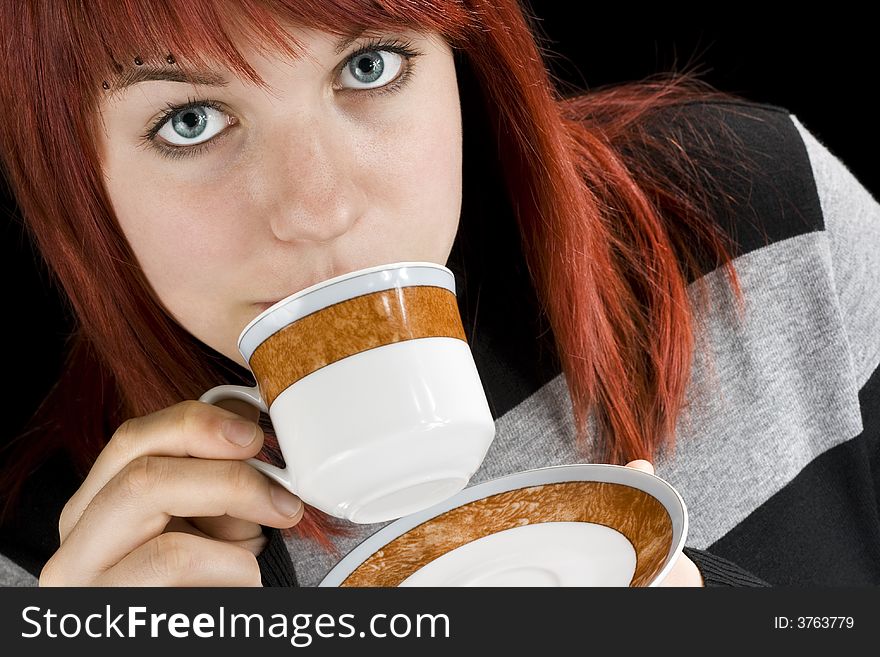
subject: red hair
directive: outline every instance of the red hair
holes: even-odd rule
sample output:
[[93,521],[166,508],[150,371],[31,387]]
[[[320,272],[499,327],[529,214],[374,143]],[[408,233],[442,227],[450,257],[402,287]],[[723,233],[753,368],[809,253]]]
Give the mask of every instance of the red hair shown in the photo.
[[[172,319],[153,292],[117,223],[103,184],[95,137],[103,80],[111,81],[135,59],[162,61],[170,52],[183,69],[224,65],[242,77],[263,83],[234,46],[233,36],[298,56],[298,44],[280,26],[287,23],[337,34],[400,28],[439,33],[453,46],[461,83],[464,126],[480,120],[501,171],[533,284],[552,327],[572,403],[578,447],[586,447],[588,417],[592,412],[606,463],[653,457],[662,449],[674,447],[674,431],[690,375],[696,309],[689,304],[687,285],[699,255],[725,268],[738,298],[741,294],[725,239],[713,223],[707,179],[675,140],[651,136],[644,126],[659,109],[686,101],[731,98],[691,74],[659,76],[564,98],[547,69],[537,24],[516,0],[296,0],[162,3],[143,0],[33,0],[3,4],[0,29],[6,41],[0,72],[0,159],[28,230],[77,321],[62,376],[36,412],[28,431],[6,447],[12,455],[0,479],[8,513],[28,473],[56,449],[65,449],[83,477],[121,422],[193,398],[220,382],[254,385],[252,374],[193,337]],[[304,518],[292,531],[331,548],[328,535],[346,530],[330,516],[308,506]],[[280,460],[277,444],[265,419],[267,459]],[[465,194],[477,186],[465,179]]]

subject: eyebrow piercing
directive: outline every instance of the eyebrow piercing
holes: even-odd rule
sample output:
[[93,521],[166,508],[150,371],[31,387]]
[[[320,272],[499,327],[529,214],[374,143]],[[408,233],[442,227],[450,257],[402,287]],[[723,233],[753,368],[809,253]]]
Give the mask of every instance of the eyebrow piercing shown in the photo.
[[[176,60],[172,53],[166,55],[165,59],[168,64],[176,64]],[[143,65],[143,61],[139,55],[134,58],[134,64],[139,66]],[[106,90],[110,90],[110,85],[106,79],[102,83],[102,88]],[[121,72],[124,68],[119,64],[114,62],[114,66],[117,72]]]

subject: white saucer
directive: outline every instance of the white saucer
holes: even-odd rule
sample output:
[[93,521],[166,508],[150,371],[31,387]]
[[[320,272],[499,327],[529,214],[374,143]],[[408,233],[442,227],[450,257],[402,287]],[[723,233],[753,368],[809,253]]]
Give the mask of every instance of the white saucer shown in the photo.
[[523,471],[469,487],[443,502],[389,524],[354,548],[323,578],[320,586],[657,586],[674,566],[687,536],[687,511],[681,496],[663,479],[636,469],[606,464],[576,464]]
[[483,586],[628,586],[635,571],[637,558],[635,549],[623,534],[601,524],[578,522],[545,522],[503,530],[473,541],[444,554],[418,569],[398,586],[446,586],[450,587]]

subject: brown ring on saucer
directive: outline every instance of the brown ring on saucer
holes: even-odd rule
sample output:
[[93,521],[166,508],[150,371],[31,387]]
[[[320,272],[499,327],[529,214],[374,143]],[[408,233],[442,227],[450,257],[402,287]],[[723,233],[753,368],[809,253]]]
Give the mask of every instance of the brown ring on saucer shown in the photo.
[[442,555],[463,545],[488,535],[512,528],[535,523],[573,521],[596,523],[612,528],[625,536],[635,548],[637,563],[630,587],[646,587],[663,567],[672,542],[673,532],[671,519],[666,509],[656,498],[641,490],[624,484],[588,481],[572,481],[540,485],[503,492],[456,507],[415,527],[394,539],[373,554],[354,570],[340,585],[351,587],[395,587],[417,570]]
[[254,351],[249,362],[267,406],[271,405],[282,392],[302,378],[328,365],[360,352],[398,342],[428,337],[452,337],[466,341],[455,294],[446,288],[431,286],[407,286],[361,295],[323,308],[288,325],[265,340]]

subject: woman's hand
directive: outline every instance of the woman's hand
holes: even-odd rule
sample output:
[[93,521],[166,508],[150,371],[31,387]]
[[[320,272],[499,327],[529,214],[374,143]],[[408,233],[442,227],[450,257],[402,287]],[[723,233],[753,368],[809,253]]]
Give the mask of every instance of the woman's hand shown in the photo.
[[[678,558],[672,569],[658,586],[664,587],[688,587],[693,586],[700,587],[704,586],[704,581],[696,565],[683,553],[678,556]],[[626,467],[629,467],[653,474],[654,470],[653,465],[648,461],[639,459],[626,464]]]
[[260,453],[264,435],[256,424],[225,408],[197,401],[186,401],[122,424],[100,454],[82,485],[66,504],[59,520],[60,547],[41,570],[39,586],[261,586],[261,577],[256,557],[267,543],[259,525],[281,528],[297,525],[304,511],[301,501],[242,460]]

